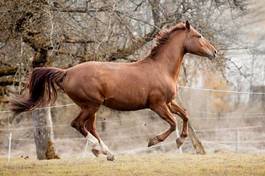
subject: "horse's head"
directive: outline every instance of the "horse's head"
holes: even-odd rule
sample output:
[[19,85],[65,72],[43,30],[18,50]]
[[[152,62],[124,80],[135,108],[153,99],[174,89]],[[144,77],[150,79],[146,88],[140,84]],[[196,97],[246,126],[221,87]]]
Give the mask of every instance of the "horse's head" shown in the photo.
[[187,20],[185,24],[186,32],[186,37],[184,43],[184,48],[186,53],[190,53],[201,56],[206,57],[207,57],[210,59],[212,59],[216,57],[217,51],[213,45],[206,39],[196,30],[190,25],[188,21]]

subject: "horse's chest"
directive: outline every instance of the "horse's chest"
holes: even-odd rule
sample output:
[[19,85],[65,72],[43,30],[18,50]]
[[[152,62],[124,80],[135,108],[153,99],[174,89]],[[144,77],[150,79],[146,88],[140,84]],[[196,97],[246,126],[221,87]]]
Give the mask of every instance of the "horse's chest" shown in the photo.
[[175,98],[176,94],[176,87],[174,85],[170,84],[164,84],[157,87],[154,89],[153,90],[151,94],[151,99],[155,101],[162,101],[169,102],[173,100]]
[[168,100],[168,102],[175,98],[176,94],[176,90],[175,86],[169,86],[164,89],[164,94],[167,102]]

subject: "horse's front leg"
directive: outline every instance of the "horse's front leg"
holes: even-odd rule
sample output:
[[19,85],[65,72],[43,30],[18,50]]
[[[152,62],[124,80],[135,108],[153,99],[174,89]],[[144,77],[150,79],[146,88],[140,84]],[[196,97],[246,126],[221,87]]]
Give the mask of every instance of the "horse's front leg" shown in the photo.
[[[183,144],[185,139],[188,135],[188,115],[185,109],[176,104],[174,101],[171,101],[168,105],[169,108],[172,113],[176,114],[182,118],[183,122],[183,126],[182,131],[180,137],[177,138],[176,143],[177,141],[177,146],[179,147]],[[177,128],[176,130],[178,130]]]
[[174,117],[170,111],[166,103],[162,103],[160,104],[156,104],[149,107],[155,112],[164,120],[169,123],[170,126],[169,129],[158,135],[153,138],[149,139],[148,147],[154,145],[163,141],[175,130],[177,125],[176,126],[176,121]]

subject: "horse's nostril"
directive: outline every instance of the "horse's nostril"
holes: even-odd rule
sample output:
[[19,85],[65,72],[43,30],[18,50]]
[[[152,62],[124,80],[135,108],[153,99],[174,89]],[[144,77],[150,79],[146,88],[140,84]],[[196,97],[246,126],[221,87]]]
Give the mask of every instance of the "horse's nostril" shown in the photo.
[[217,54],[217,50],[214,50],[214,53]]

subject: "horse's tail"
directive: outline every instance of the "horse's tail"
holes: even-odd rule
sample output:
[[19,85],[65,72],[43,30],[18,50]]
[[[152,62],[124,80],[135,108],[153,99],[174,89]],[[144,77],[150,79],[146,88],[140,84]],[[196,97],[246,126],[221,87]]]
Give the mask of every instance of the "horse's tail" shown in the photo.
[[46,67],[42,68],[35,68],[32,73],[28,84],[29,92],[28,96],[24,97],[17,98],[10,101],[10,109],[16,114],[18,114],[25,111],[28,111],[40,105],[46,105],[50,103],[55,101],[57,97],[57,94],[56,85],[63,89],[62,84],[62,82],[66,74],[66,71],[64,70],[52,67]]

